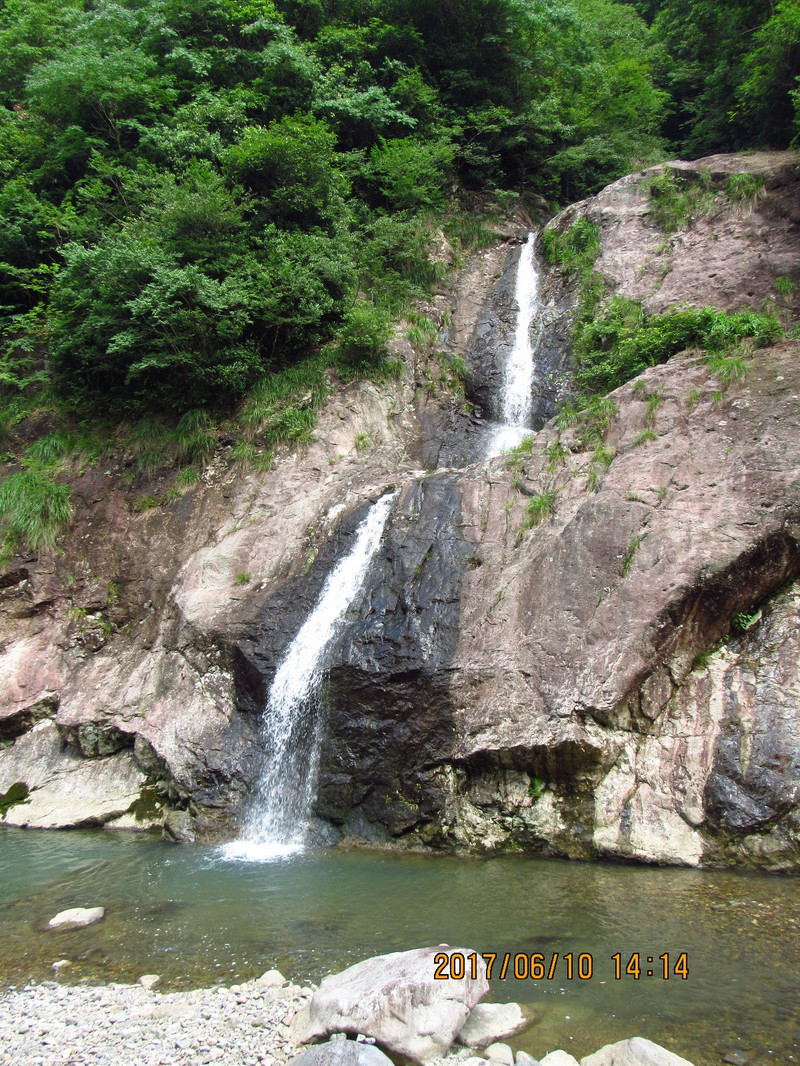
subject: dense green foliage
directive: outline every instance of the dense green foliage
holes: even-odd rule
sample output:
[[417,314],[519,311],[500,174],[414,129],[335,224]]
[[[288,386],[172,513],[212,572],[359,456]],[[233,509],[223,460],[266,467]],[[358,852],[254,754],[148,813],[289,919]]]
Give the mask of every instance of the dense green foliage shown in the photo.
[[[748,146],[785,147],[799,136],[800,0],[310,0],[0,0],[0,438],[19,468],[0,490],[0,522],[5,543],[48,547],[69,517],[69,502],[47,449],[67,455],[86,447],[85,426],[129,421],[137,471],[153,471],[166,459],[203,465],[216,444],[211,419],[238,407],[240,434],[233,459],[266,464],[276,442],[307,440],[334,371],[343,379],[396,372],[387,350],[392,321],[441,277],[444,268],[427,255],[432,234],[442,225],[457,249],[486,242],[491,229],[470,210],[476,192],[506,204],[516,195],[562,203],[588,195],[622,174],[678,151],[692,154]],[[578,344],[580,388],[600,392],[678,343],[705,343],[709,323],[675,316],[638,349],[626,334],[635,310],[613,304],[596,324],[590,321],[603,292],[593,268],[598,236],[581,223],[566,235],[545,234],[547,256],[579,278],[585,312]],[[656,221],[671,232],[704,195],[702,181],[688,188],[667,173],[650,187]],[[14,431],[31,414],[52,431],[29,456]],[[730,179],[730,199],[758,198],[743,174]]]
[[138,413],[229,406],[266,378],[312,355],[333,338],[329,359],[347,376],[381,367],[390,319],[437,277],[426,251],[433,224],[449,211],[453,232],[459,230],[453,190],[517,188],[563,199],[589,191],[664,150],[658,135],[668,98],[651,77],[656,47],[637,12],[615,0],[357,0],[195,0],[179,5],[172,0],[3,0],[0,4],[0,174],[0,300],[4,313],[0,390],[17,413],[30,406],[19,400],[52,383],[60,403],[74,409]]
[[775,316],[749,311],[723,313],[710,308],[677,308],[660,315],[647,314],[637,302],[616,297],[602,313],[584,321],[577,330],[574,345],[576,361],[575,384],[580,393],[587,395],[608,392],[636,376],[645,369],[662,363],[678,352],[692,348],[702,349],[712,357],[727,354],[742,340],[749,339],[757,346],[772,342],[782,335],[782,328]]
[[800,55],[800,0],[630,0],[640,13],[651,22],[653,39],[663,47],[662,59],[657,69],[656,83],[670,93],[673,110],[665,131],[682,153],[696,157],[710,152],[757,146],[786,147],[798,134]]

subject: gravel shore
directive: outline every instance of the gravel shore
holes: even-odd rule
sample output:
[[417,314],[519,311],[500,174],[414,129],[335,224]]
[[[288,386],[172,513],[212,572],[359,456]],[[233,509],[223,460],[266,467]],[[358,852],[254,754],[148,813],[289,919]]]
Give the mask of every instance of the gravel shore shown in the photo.
[[49,981],[0,994],[0,1063],[21,1066],[166,1066],[177,1064],[233,1066],[281,1066],[299,1051],[292,1041],[289,1024],[294,1014],[311,996],[314,989],[280,982],[274,975],[232,986],[162,994],[137,985],[67,986]]

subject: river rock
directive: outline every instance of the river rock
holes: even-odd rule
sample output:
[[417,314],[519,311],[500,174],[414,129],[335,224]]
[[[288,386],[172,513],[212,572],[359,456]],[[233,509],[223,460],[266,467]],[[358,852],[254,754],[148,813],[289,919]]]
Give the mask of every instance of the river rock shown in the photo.
[[541,1066],[579,1066],[578,1061],[571,1055],[563,1050],[559,1049],[551,1052],[544,1056],[541,1060]]
[[161,980],[161,976],[157,974],[144,974],[139,978],[138,983],[140,986],[147,990],[153,989],[157,983]]
[[516,1054],[515,1059],[515,1066],[541,1066],[540,1062],[528,1053],[519,1049]]
[[[354,1036],[360,1033],[372,1037],[388,1051],[423,1064],[441,1056],[450,1048],[469,1013],[489,989],[484,961],[478,956],[477,978],[466,976],[460,980],[435,980],[434,958],[443,949],[432,947],[384,955],[369,959],[323,980],[307,1008],[295,1022],[294,1033],[303,1042],[339,1031]],[[447,954],[459,952],[465,957],[473,954],[469,949],[447,948]]]
[[385,1054],[372,1044],[350,1040],[338,1039],[307,1049],[291,1060],[289,1066],[392,1066],[392,1062]]
[[[689,1061],[644,1038],[635,1037],[602,1047],[593,1054],[580,1060],[580,1066],[693,1066]],[[560,1066],[555,1063],[551,1066]]]
[[518,1003],[497,1004],[493,1003],[479,1003],[473,1008],[458,1035],[458,1041],[468,1047],[483,1048],[495,1041],[510,1036],[526,1027],[529,1023]]
[[501,1042],[494,1042],[485,1048],[484,1054],[486,1059],[490,1062],[499,1064],[499,1066],[514,1066],[514,1052],[508,1044]]
[[73,908],[62,911],[49,920],[48,927],[52,929],[59,928],[72,928],[89,926],[101,920],[104,916],[105,911],[102,906],[87,908]]

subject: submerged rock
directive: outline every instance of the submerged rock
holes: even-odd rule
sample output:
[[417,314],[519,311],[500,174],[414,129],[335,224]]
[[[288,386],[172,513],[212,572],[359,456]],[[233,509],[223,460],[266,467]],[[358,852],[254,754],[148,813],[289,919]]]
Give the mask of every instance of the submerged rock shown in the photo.
[[[485,963],[478,955],[477,977],[466,976],[459,980],[436,980],[434,959],[444,948],[425,948],[371,958],[323,980],[306,1009],[295,1020],[293,1027],[296,1038],[302,1042],[340,1032],[355,1036],[359,1034],[374,1038],[383,1048],[423,1065],[443,1055],[450,1048],[470,1011],[488,991]],[[465,957],[473,954],[470,950],[447,947],[447,954],[460,953]]]
[[48,921],[48,927],[52,929],[61,928],[73,928],[89,926],[99,921],[104,917],[105,911],[102,906],[87,908],[71,908],[60,912]]

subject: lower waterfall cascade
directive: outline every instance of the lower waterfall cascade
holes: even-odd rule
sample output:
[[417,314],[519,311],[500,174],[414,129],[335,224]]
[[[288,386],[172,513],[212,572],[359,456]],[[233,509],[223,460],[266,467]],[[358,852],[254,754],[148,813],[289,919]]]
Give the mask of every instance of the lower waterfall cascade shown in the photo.
[[[517,314],[513,347],[505,368],[499,407],[499,421],[493,428],[488,442],[486,458],[492,458],[513,447],[531,434],[532,390],[535,379],[535,366],[534,359],[541,333],[539,288],[540,282],[535,253],[536,233],[530,232],[521,250],[516,274],[515,295]],[[532,341],[532,330],[536,333]]]
[[225,858],[262,861],[301,851],[306,843],[308,819],[314,799],[324,725],[317,697],[324,670],[326,652],[342,628],[345,615],[363,585],[370,563],[378,550],[385,526],[398,494],[391,491],[373,503],[355,533],[353,545],[329,573],[316,604],[281,659],[272,681],[260,729],[265,755],[257,786],[239,838],[222,847]]

